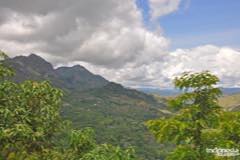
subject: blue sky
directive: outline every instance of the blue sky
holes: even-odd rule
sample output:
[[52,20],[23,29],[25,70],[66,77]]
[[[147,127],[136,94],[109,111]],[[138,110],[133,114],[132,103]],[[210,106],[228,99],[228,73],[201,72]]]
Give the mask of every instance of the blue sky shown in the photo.
[[[238,0],[183,0],[178,10],[177,11],[162,17],[159,20],[159,25],[163,28],[165,36],[171,40],[171,49],[182,48],[190,48],[195,47],[200,45],[211,44],[221,46],[228,46],[236,48],[240,48],[240,1]],[[149,9],[147,0],[137,0],[138,5],[143,11],[144,20],[147,28],[151,28],[152,27],[149,21]]]

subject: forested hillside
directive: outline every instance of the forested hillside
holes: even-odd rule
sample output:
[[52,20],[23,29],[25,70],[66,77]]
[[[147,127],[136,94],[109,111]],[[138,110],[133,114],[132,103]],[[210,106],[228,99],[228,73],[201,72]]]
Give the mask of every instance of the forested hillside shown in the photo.
[[101,143],[106,142],[124,147],[132,146],[136,147],[137,156],[152,160],[163,157],[164,151],[160,144],[156,143],[150,133],[146,129],[144,125],[145,121],[164,115],[159,110],[165,108],[165,104],[163,102],[155,100],[153,96],[131,89],[124,88],[122,85],[109,81],[98,75],[94,75],[85,68],[79,65],[71,67],[62,67],[54,69],[52,65],[37,55],[32,54],[28,56],[20,56],[13,58],[8,58],[5,63],[13,68],[16,72],[15,76],[12,79],[16,82],[22,82],[29,79],[37,81],[48,80],[54,86],[60,88],[64,91],[63,102],[63,106],[61,109],[61,114],[65,120],[69,120],[73,122],[74,128],[79,129],[85,127],[92,127],[96,132],[97,141]]

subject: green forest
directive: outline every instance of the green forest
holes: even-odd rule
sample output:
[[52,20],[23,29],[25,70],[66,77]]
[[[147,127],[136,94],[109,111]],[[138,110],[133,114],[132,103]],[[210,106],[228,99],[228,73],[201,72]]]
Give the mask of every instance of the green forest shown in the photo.
[[32,72],[31,76],[24,76],[30,79],[16,79],[19,67],[15,67],[8,62],[9,58],[5,53],[1,52],[0,75],[0,159],[3,160],[155,160],[159,159],[174,160],[218,160],[237,159],[237,156],[231,157],[222,157],[212,153],[207,153],[208,149],[220,148],[237,149],[240,147],[240,113],[236,111],[228,111],[218,102],[222,95],[220,88],[218,88],[219,78],[207,71],[196,73],[187,72],[174,79],[174,86],[184,92],[176,97],[157,99],[153,96],[147,95],[137,91],[123,88],[122,86],[112,82],[108,83],[98,77],[98,82],[103,84],[104,87],[94,87],[92,82],[90,88],[86,89],[88,84],[83,84],[82,90],[77,90],[76,87],[68,86],[60,87],[67,82],[72,76],[64,74],[62,79],[57,79],[56,76],[48,75],[48,78],[42,78],[39,71]]

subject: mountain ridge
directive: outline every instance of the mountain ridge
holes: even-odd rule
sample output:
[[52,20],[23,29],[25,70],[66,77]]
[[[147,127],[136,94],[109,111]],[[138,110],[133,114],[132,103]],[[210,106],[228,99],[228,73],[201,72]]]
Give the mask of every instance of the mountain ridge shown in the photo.
[[[28,56],[18,56],[11,58],[5,59],[5,63],[14,69],[15,69],[16,74],[13,78],[14,81],[19,82],[30,79],[35,80],[47,80],[51,81],[54,86],[59,87],[64,90],[69,90],[76,88],[80,90],[88,89],[90,88],[101,87],[107,84],[108,82],[106,79],[99,75],[95,75],[93,74],[85,68],[83,66],[77,65],[70,67],[59,67],[55,69],[54,69],[53,65],[41,57],[35,54],[31,54]],[[84,88],[80,88],[81,86],[73,86],[69,84],[72,83],[75,85],[78,83],[83,83],[85,82],[84,86],[82,86]],[[67,82],[68,79],[71,79],[71,82]],[[84,74],[83,77],[79,75]],[[95,83],[97,86],[92,85]],[[68,75],[70,77],[65,77]]]
[[10,66],[16,71],[16,75],[13,78],[14,81],[19,82],[30,79],[40,81],[44,80],[48,80],[55,86],[60,88],[65,91],[71,92],[84,91],[97,88],[111,91],[112,93],[125,94],[134,98],[139,99],[143,99],[147,101],[152,103],[156,103],[153,96],[137,90],[129,88],[126,88],[120,84],[106,80],[105,78],[99,75],[92,73],[84,67],[80,65],[75,65],[70,67],[66,66],[62,66],[54,69],[53,65],[41,57],[35,54],[31,54],[28,56],[18,56],[5,60],[5,63]]

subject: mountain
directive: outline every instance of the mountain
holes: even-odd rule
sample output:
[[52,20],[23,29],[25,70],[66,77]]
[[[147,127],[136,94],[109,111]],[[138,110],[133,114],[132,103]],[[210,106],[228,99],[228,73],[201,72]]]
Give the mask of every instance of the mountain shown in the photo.
[[79,65],[78,65],[71,67],[60,67],[56,69],[53,68],[52,64],[51,64],[39,56],[35,55],[36,54],[32,54],[28,56],[18,56],[13,58],[9,58],[4,62],[8,65],[15,69],[16,75],[13,79],[14,81],[19,82],[26,80],[30,80],[29,79],[38,81],[41,80],[49,80],[55,86],[60,88],[64,90],[84,90],[92,88],[102,87],[109,83],[107,80],[102,77],[98,75],[93,74],[83,67]]
[[144,159],[150,160],[161,159],[164,157],[164,150],[166,147],[155,142],[154,138],[149,133],[144,126],[144,122],[150,119],[154,119],[166,114],[160,111],[165,108],[164,102],[157,100],[152,96],[134,89],[126,88],[120,84],[109,81],[99,75],[95,75],[82,66],[78,65],[71,67],[60,67],[55,69],[52,64],[40,57],[34,54],[27,56],[19,56],[5,60],[5,63],[15,69],[16,73],[12,80],[17,82],[21,82],[25,80],[33,80],[37,81],[48,80],[55,86],[65,91],[61,113],[64,119],[72,121],[75,128],[90,127],[94,128],[96,132],[97,140],[101,143],[105,142],[124,147],[129,146],[136,146],[136,151],[138,155]]
[[15,69],[16,75],[13,79],[15,80],[13,81],[19,82],[30,79],[35,80],[43,80],[48,78],[49,77],[55,77],[53,66],[42,58],[36,55],[32,54],[29,56],[18,56],[13,58],[9,58],[5,60],[5,63]]

